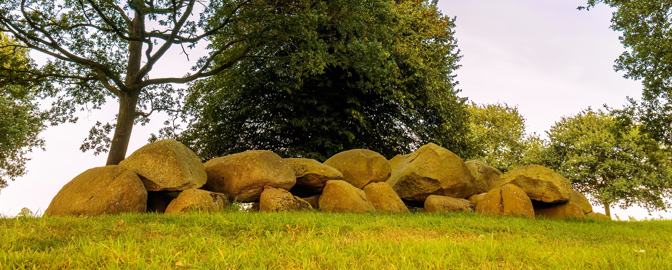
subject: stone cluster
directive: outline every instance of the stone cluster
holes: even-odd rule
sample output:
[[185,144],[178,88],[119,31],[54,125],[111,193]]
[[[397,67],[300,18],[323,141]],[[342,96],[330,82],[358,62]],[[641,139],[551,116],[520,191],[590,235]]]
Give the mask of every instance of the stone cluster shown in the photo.
[[224,210],[230,201],[250,203],[259,211],[297,211],[316,210],[328,212],[384,212],[409,213],[409,206],[428,212],[474,211],[483,214],[506,216],[564,218],[605,217],[592,212],[592,208],[586,197],[571,188],[569,180],[547,168],[536,165],[525,166],[504,173],[480,161],[464,161],[452,152],[435,144],[430,143],[407,155],[398,155],[389,160],[372,150],[354,149],[338,153],[322,163],[315,160],[298,158],[283,158],[270,151],[253,150],[212,159],[203,164],[195,153],[179,142],[168,139],[149,144],[137,150],[118,165],[93,168],[80,174],[62,188],[45,211],[45,215],[91,215],[150,212],[176,214],[194,211],[214,212]]

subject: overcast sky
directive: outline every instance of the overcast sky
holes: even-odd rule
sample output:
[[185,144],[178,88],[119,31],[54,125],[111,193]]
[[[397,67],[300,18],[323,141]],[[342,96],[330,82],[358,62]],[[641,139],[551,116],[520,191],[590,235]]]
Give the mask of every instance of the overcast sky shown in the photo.
[[[614,107],[622,107],[627,96],[638,98],[641,93],[641,84],[625,79],[613,70],[614,61],[623,50],[618,40],[618,34],[609,28],[611,9],[601,6],[590,11],[578,11],[576,7],[585,4],[585,0],[441,0],[438,5],[445,15],[456,16],[458,46],[462,53],[461,67],[457,72],[458,88],[463,90],[460,95],[478,103],[495,103],[502,102],[517,107],[526,120],[527,133],[543,133],[563,116],[570,116],[588,107],[599,108],[604,104]],[[102,111],[82,112],[78,124],[67,124],[50,128],[42,134],[46,141],[46,152],[38,150],[31,154],[32,160],[27,163],[29,173],[13,182],[6,188],[0,191],[0,214],[14,216],[24,207],[42,213],[62,186],[80,173],[90,168],[105,165],[106,156],[93,156],[92,152],[83,153],[78,149],[93,123],[113,120],[117,104],[108,104]],[[155,119],[147,127],[134,127],[128,154],[145,144],[150,133],[157,131],[163,119]],[[154,72],[170,73],[177,67],[190,67],[194,63],[187,63],[183,56],[175,55]],[[622,217],[633,216],[639,218],[648,217],[647,213],[640,209],[619,210],[614,208],[612,212]],[[596,212],[603,212],[602,207],[595,207]],[[670,214],[662,213],[666,218],[672,218]],[[653,213],[656,218],[661,213]]]

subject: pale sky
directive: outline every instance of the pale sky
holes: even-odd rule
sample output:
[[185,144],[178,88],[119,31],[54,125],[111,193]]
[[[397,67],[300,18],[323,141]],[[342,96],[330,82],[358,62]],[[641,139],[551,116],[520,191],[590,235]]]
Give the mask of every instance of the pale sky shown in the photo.
[[[599,108],[604,104],[614,107],[622,107],[627,96],[638,98],[641,94],[641,83],[625,79],[613,70],[614,61],[623,50],[618,40],[618,34],[609,28],[611,15],[611,10],[601,5],[590,11],[578,11],[576,7],[585,4],[586,0],[441,0],[438,5],[445,15],[457,17],[456,37],[463,57],[460,63],[462,67],[456,72],[461,96],[466,97],[477,103],[492,103],[503,102],[517,107],[526,120],[527,133],[543,133],[563,116],[570,116],[588,107]],[[97,121],[105,122],[113,119],[118,104],[110,103],[100,111],[82,112],[78,124],[66,124],[47,129],[41,136],[46,139],[46,151],[37,150],[31,154],[32,160],[27,163],[28,173],[0,191],[0,215],[15,216],[24,206],[42,214],[61,187],[81,172],[93,167],[104,166],[107,155],[95,156],[90,152],[82,153],[79,148],[89,129]],[[156,116],[149,126],[135,126],[128,154],[147,143],[149,134],[158,131],[164,119]],[[173,75],[177,66],[187,68],[194,64],[181,56],[175,55],[154,72]],[[611,211],[623,218],[630,216],[640,219],[650,216],[641,209],[634,208],[626,210],[615,209]],[[660,214],[670,219],[672,214],[655,212],[652,217],[658,218]],[[601,207],[595,206],[595,212],[604,212]]]

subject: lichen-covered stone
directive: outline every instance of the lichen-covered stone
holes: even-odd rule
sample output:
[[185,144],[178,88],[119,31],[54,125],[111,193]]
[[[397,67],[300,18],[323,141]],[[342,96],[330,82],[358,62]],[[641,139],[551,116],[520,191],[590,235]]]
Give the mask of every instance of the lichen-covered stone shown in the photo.
[[572,190],[570,180],[545,167],[537,165],[529,165],[504,173],[501,177],[500,184],[503,185],[507,183],[513,184],[523,189],[531,200],[539,201],[549,203],[560,203],[569,201]]
[[439,195],[448,196],[456,198],[465,198],[477,193],[473,176],[461,158],[448,150],[435,144],[431,143],[421,147],[414,153],[393,158],[394,170],[388,182],[402,199],[407,201],[424,202],[427,197],[431,195]]
[[476,206],[476,213],[487,214],[501,216],[522,216],[530,218],[534,218],[535,214],[532,202],[523,190],[517,186],[512,184],[506,184],[500,188],[496,188],[488,192]]
[[146,211],[147,205],[147,192],[140,178],[132,171],[117,165],[109,165],[111,166],[100,167],[89,169],[75,177],[60,190],[53,199],[45,212],[45,216],[70,215],[77,215],[92,216],[106,214],[133,213],[141,213]]
[[283,160],[295,171],[296,183],[294,187],[290,190],[293,194],[301,196],[308,196],[320,194],[324,188],[327,180],[343,180],[343,174],[336,169],[312,159],[296,158],[287,158]]
[[319,210],[327,212],[351,212],[362,213],[375,211],[374,207],[368,199],[364,191],[343,180],[328,180],[322,194],[319,198]]
[[283,189],[266,186],[260,196],[259,209],[261,211],[271,212],[276,211],[290,211],[311,210],[312,208],[311,204],[300,198],[293,195],[288,191]]
[[302,199],[307,202],[311,205],[313,209],[319,209],[319,199],[320,195],[316,195],[312,196],[303,198]]
[[284,162],[282,158],[273,152],[262,150],[253,150],[212,159],[204,164],[207,175],[207,182],[203,188],[207,190],[224,193],[230,198],[243,202],[253,202],[258,201],[265,185],[277,188],[282,188],[288,190],[292,188],[296,182],[295,174],[291,167]]
[[325,161],[324,164],[332,167],[343,173],[343,180],[360,189],[372,182],[380,182],[387,181],[391,173],[390,165],[387,159],[378,153],[365,149],[353,149],[336,154]]
[[424,207],[425,211],[430,213],[443,212],[454,212],[465,211],[472,212],[472,205],[469,201],[465,199],[461,199],[438,195],[431,195],[424,201]]
[[171,139],[166,139],[145,145],[134,152],[128,157],[119,163],[119,165],[134,171],[139,175],[148,191],[180,191],[188,189],[198,188],[204,185],[207,179],[205,169],[199,157],[191,150],[181,143]]
[[171,202],[168,206],[165,211],[166,214],[178,214],[192,212],[215,212],[224,210],[227,205],[227,198],[225,194],[198,189],[190,189],[181,192],[179,196],[173,200]]
[[385,182],[376,182],[366,185],[363,189],[368,199],[373,205],[376,210],[381,211],[388,212],[403,213],[410,212],[406,205],[404,203],[399,197],[389,184]]
[[477,160],[472,160],[464,162],[466,166],[467,166],[474,177],[474,181],[477,193],[486,193],[492,189],[498,187],[499,182],[502,174],[499,170],[481,161]]

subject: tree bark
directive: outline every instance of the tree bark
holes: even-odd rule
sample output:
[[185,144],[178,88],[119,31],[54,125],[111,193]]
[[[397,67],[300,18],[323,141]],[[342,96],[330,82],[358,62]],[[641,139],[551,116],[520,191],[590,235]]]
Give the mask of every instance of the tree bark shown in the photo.
[[604,203],[605,213],[605,214],[611,218],[610,205],[609,203]]
[[142,82],[142,78],[138,78],[138,76],[142,61],[143,45],[142,41],[145,33],[144,16],[140,11],[136,10],[133,21],[133,27],[131,31],[131,36],[133,40],[129,42],[129,57],[126,70],[125,87],[126,91],[120,91],[119,98],[119,109],[116,128],[112,139],[107,161],[106,165],[116,165],[125,158],[133,127],[135,118],[137,117],[136,108],[140,94],[142,90],[138,85]]
[[135,91],[131,93],[122,92],[119,98],[120,102],[116,128],[113,137],[106,165],[116,165],[124,159],[125,159],[135,119],[137,115],[136,112],[136,107],[139,95],[139,91]]

